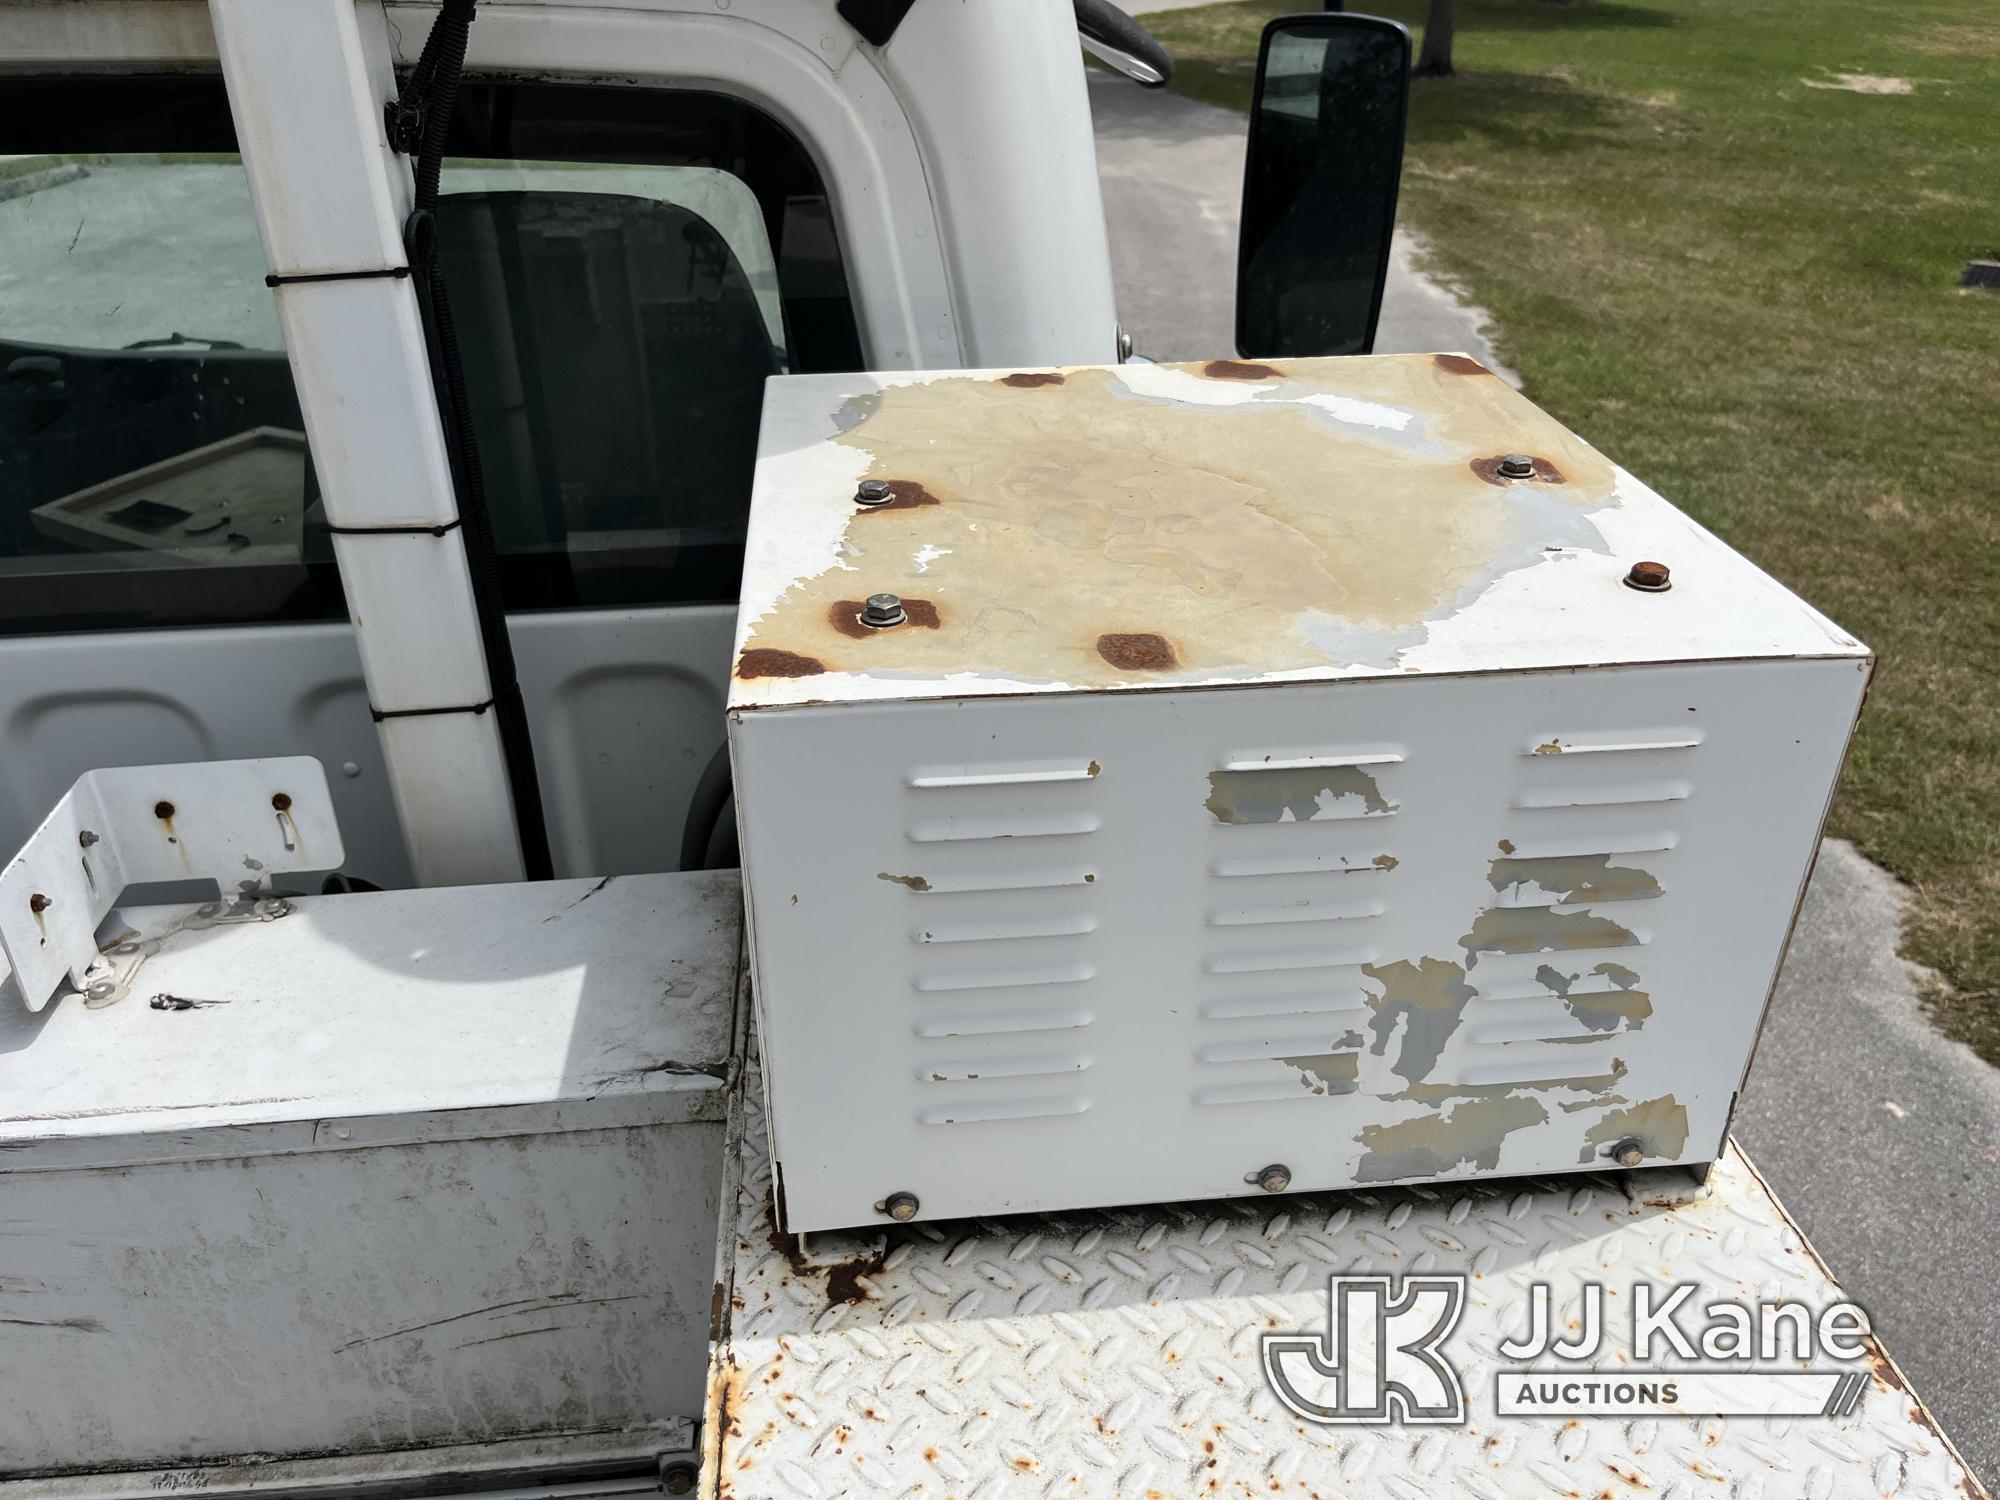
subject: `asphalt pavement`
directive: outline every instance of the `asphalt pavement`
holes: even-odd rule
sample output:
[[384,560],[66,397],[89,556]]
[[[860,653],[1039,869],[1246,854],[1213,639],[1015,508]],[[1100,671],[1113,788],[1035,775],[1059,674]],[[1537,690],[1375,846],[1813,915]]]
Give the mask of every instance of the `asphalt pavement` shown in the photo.
[[[1837,840],[1822,849],[1735,1124],[1735,1133],[1850,1296],[1868,1311],[1885,1344],[1988,1488],[2000,1489],[2000,1385],[1989,1362],[2000,1347],[2000,1072],[1933,1030],[1917,1002],[1917,976],[1896,956],[1903,893],[1894,879]],[[1232,297],[1244,119],[1235,113],[1138,86],[1094,68],[1090,80],[1120,317],[1140,354],[1158,360],[1210,358],[1232,352]],[[1497,367],[1485,314],[1421,273],[1423,242],[1399,232],[1377,343],[1378,352],[1461,351]]]

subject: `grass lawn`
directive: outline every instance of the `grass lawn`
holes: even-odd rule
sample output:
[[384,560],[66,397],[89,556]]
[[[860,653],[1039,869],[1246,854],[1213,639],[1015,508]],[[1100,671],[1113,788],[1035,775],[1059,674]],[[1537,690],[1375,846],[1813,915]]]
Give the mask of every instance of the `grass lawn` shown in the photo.
[[[1944,976],[1933,1003],[1942,1026],[2000,1063],[2000,293],[1959,290],[1963,262],[2000,252],[2000,7],[1991,0],[1460,0],[1455,77],[1414,83],[1401,215],[1434,240],[1437,266],[1499,319],[1500,347],[1533,398],[1869,642],[1881,661],[1831,828],[1909,882],[1916,896],[1904,953]],[[1178,61],[1177,89],[1212,102],[1247,109],[1258,31],[1270,16],[1310,8],[1301,0],[1241,0],[1145,18]],[[1355,0],[1420,30],[1422,0]]]

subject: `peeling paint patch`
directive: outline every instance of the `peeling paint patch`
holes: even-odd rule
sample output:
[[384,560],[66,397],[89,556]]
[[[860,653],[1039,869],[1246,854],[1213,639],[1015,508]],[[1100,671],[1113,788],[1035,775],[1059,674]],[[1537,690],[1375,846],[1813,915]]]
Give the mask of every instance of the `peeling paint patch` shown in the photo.
[[1490,863],[1488,881],[1496,892],[1524,894],[1524,888],[1532,887],[1553,896],[1562,904],[1645,899],[1663,894],[1656,876],[1643,868],[1611,865],[1611,854],[1590,855],[1496,859]]
[[1588,1164],[1600,1156],[1603,1148],[1629,1137],[1639,1141],[1647,1157],[1674,1160],[1680,1158],[1685,1150],[1689,1127],[1687,1110],[1671,1093],[1609,1113],[1588,1128],[1578,1159],[1579,1164]]
[[1403,1037],[1392,1071],[1413,1085],[1426,1078],[1462,1019],[1464,1008],[1477,992],[1465,980],[1464,968],[1448,961],[1426,957],[1413,964],[1408,961],[1363,966],[1362,973],[1383,986],[1382,994],[1367,999],[1374,1015],[1369,1024],[1375,1038],[1372,1055],[1383,1056],[1400,1023]]
[[814,658],[786,650],[759,647],[745,650],[738,659],[736,674],[739,678],[778,677],[794,678],[822,674],[825,670],[824,664]]
[[900,875],[887,872],[878,872],[877,878],[882,881],[901,885],[915,892],[929,892],[932,888],[927,878],[919,875]]
[[[1573,988],[1582,975],[1564,973],[1545,963],[1537,969],[1535,979],[1564,1000],[1565,1008],[1592,1032],[1608,1033],[1621,1029],[1637,1031],[1654,1012],[1649,994],[1633,987],[1639,977],[1636,972],[1616,964],[1597,964],[1592,972],[1611,979],[1617,987],[1611,991],[1597,990],[1578,993]],[[1590,1040],[1594,1038],[1582,1037],[1555,1040]],[[1619,977],[1613,978],[1609,971],[1615,971]]]
[[[1128,366],[1014,373],[1039,383],[953,375],[890,384],[846,399],[810,464],[767,454],[758,484],[797,493],[780,541],[767,528],[745,581],[743,646],[809,654],[830,674],[859,673],[933,685],[969,675],[1074,688],[1155,684],[1155,673],[1206,683],[1328,668],[1393,670],[1397,659],[1511,573],[1541,565],[1548,547],[1607,551],[1593,513],[1620,504],[1616,470],[1497,380],[1457,381],[1425,356],[1267,365]],[[868,588],[949,602],[940,630],[892,631],[892,647],[827,628],[828,607],[857,588],[857,560],[865,556]],[[1517,448],[1548,456],[1569,482],[1491,487],[1466,468],[1471,459]],[[1088,649],[1108,625],[1171,642],[1172,659],[1145,652],[1136,663]],[[829,505],[828,486],[870,478],[890,486],[885,505]],[[797,698],[775,682],[762,691],[773,702]]]
[[1006,386],[1025,389],[1052,386],[1059,386],[1065,383],[1065,376],[1055,372],[1018,372],[1002,377],[1000,383]]
[[[1320,1095],[1335,1095],[1355,1092],[1358,1087],[1359,1055],[1355,1050],[1320,1054],[1282,1057],[1278,1061],[1299,1072],[1301,1082],[1310,1092]],[[1358,1046],[1361,1040],[1358,1034],[1351,1034],[1353,1045]]]
[[1548,908],[1488,908],[1478,913],[1471,930],[1459,940],[1466,951],[1468,969],[1476,963],[1478,953],[1522,954],[1544,951],[1590,949],[1629,946],[1639,942],[1636,935],[1618,923],[1590,912],[1560,913]]
[[1371,862],[1374,867],[1385,872],[1393,870],[1400,864],[1400,859],[1390,854],[1385,853],[1376,855]]
[[[1545,1096],[1560,1093],[1572,1093],[1586,1096],[1575,1103],[1575,1108],[1601,1107],[1615,1101],[1611,1091],[1621,1083],[1629,1070],[1623,1059],[1614,1058],[1609,1072],[1591,1075],[1563,1076],[1531,1081],[1476,1085],[1450,1082],[1436,1083],[1413,1083],[1401,1094],[1387,1097],[1433,1105],[1441,1105],[1454,1100],[1499,1098],[1514,1094]],[[1594,1037],[1576,1040],[1599,1040]]]
[[1489,375],[1493,373],[1478,360],[1461,354],[1449,353],[1439,353],[1432,356],[1433,363],[1442,372],[1458,375]]
[[1384,815],[1396,809],[1383,795],[1376,780],[1364,767],[1342,766],[1217,771],[1209,774],[1211,793],[1204,804],[1219,824],[1242,824],[1308,821],[1325,812],[1331,812],[1344,798],[1359,798],[1366,815]]
[[1468,1099],[1449,1110],[1426,1114],[1390,1125],[1368,1125],[1354,1138],[1366,1151],[1357,1168],[1356,1180],[1363,1183],[1438,1176],[1457,1167],[1496,1170],[1503,1142],[1510,1133],[1547,1123],[1550,1117],[1544,1104],[1531,1098],[1501,1097]]

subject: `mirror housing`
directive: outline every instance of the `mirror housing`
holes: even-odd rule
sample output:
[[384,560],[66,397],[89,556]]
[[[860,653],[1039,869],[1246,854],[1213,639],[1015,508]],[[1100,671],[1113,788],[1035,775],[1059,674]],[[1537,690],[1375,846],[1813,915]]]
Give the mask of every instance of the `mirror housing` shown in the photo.
[[1266,26],[1260,42],[1248,140],[1239,247],[1235,336],[1237,353],[1250,358],[1362,354],[1372,351],[1389,261],[1405,135],[1411,52],[1410,33],[1397,21],[1331,11],[1278,17]]

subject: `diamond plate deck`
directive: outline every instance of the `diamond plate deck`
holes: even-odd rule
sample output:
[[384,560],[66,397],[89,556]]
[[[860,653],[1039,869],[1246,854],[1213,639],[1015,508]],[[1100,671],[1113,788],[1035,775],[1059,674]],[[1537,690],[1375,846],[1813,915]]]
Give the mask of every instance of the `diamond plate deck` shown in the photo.
[[[703,1491],[712,1500],[824,1500],[865,1497],[1390,1496],[1397,1500],[1642,1497],[1659,1500],[1982,1496],[1982,1491],[1885,1353],[1872,1353],[1873,1381],[1847,1418],[1504,1419],[1492,1415],[1498,1342],[1524,1325],[1530,1284],[1544,1281],[1563,1310],[1588,1278],[1622,1290],[1644,1277],[1662,1289],[1692,1279],[1719,1298],[1839,1301],[1839,1288],[1733,1145],[1702,1190],[1683,1171],[1463,1184],[899,1227],[882,1234],[815,1236],[805,1252],[775,1229],[760,1079],[748,1068],[733,1111],[716,1323],[704,1435]],[[1470,1420],[1460,1428],[1323,1428],[1295,1418],[1265,1388],[1257,1348],[1265,1330],[1325,1328],[1327,1275],[1339,1271],[1469,1272],[1469,1308],[1448,1347],[1467,1388]],[[1625,1315],[1608,1312],[1604,1364],[1627,1360]]]

